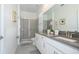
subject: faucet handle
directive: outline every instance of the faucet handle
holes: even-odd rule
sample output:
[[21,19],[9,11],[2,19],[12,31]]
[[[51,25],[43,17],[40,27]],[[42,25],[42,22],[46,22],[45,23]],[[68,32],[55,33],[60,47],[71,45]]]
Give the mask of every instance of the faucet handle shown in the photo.
[[71,39],[72,37],[72,35],[76,33],[71,33],[70,36]]
[[66,38],[68,36],[68,32],[66,30]]

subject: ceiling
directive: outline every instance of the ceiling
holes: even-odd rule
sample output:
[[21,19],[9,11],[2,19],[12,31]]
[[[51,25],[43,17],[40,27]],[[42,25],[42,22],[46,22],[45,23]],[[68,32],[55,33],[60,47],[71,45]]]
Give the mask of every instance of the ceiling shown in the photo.
[[42,4],[21,4],[20,7],[22,11],[35,12],[37,13],[41,5]]

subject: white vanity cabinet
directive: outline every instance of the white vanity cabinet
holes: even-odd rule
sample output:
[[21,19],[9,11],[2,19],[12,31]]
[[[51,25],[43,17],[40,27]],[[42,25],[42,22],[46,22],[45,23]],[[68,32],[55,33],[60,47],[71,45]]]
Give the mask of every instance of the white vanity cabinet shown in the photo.
[[51,39],[47,40],[48,44],[49,42],[50,44],[51,45],[58,51],[63,54],[78,54],[79,53],[79,49],[76,48],[66,44],[55,40],[56,39]]
[[76,48],[66,44],[60,42],[55,40],[56,39],[50,38],[49,38],[45,36],[39,34],[35,34],[35,39],[36,37],[35,41],[35,44],[36,46],[42,54],[78,54],[79,53],[79,49],[76,49]]
[[37,34],[35,34],[35,44],[37,48],[38,48],[40,52],[44,54],[45,53],[44,50],[44,43],[45,43],[43,39],[44,39],[44,36]]
[[45,38],[45,50],[46,52],[44,53],[49,54],[64,54],[54,46],[52,42],[52,44],[50,44],[50,39],[49,38]]
[[[43,54],[55,54],[55,53],[59,53],[59,51],[57,51],[49,42],[50,41],[49,38],[46,37],[39,34],[35,34],[35,44],[37,48],[39,49],[40,52]],[[49,41],[48,40],[49,40]]]

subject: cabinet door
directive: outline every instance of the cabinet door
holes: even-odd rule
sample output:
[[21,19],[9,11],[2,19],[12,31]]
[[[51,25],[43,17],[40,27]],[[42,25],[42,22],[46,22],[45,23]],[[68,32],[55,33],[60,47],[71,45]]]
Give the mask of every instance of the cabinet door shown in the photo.
[[39,37],[38,34],[35,34],[35,40],[34,41],[37,48],[38,48],[38,41]]
[[36,47],[40,50],[38,51],[41,51],[41,44],[40,46],[41,42],[41,36],[39,34],[35,34],[35,43]]
[[38,42],[40,52],[42,53],[42,49],[43,51],[42,46],[43,48],[42,38],[40,36]]
[[45,51],[44,53],[45,48],[45,44],[44,37],[42,35],[40,38],[40,44],[39,42],[41,51],[44,55]]
[[53,45],[53,41],[51,45],[50,42],[52,41],[48,42],[47,43],[50,49],[50,54],[63,54],[63,52],[57,48],[57,47]]
[[47,42],[46,44],[46,39],[43,35],[42,38],[42,50],[43,54],[46,54],[46,50],[47,44],[46,46]]
[[45,53],[48,54],[54,54],[54,48],[46,42],[45,43]]

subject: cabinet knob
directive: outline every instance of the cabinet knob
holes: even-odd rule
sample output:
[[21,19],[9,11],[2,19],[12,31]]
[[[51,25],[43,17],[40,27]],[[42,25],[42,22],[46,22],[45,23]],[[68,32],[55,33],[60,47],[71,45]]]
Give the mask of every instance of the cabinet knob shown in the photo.
[[54,54],[58,54],[55,50],[54,53]]

